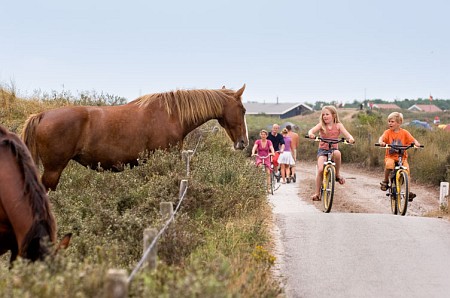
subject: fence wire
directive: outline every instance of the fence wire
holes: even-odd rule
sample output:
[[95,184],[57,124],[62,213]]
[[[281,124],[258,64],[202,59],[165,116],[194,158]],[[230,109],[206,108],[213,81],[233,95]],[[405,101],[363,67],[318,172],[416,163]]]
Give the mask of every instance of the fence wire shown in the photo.
[[156,245],[157,241],[165,231],[173,220],[187,192],[188,186],[187,186],[184,191],[173,213],[170,217],[165,223],[164,225],[153,240],[144,253],[143,257],[140,260],[134,269],[129,276],[127,280],[129,284],[131,281],[142,266],[145,261],[147,258],[150,252],[154,247]]
[[[142,266],[148,257],[151,251],[155,246],[158,240],[166,230],[171,222],[173,221],[176,215],[187,192],[188,187],[188,183],[181,196],[177,205],[174,211],[170,217],[165,223],[158,233],[154,238],[144,253],[142,257],[127,279],[128,284],[129,284]],[[192,156],[196,153],[199,144],[203,137],[203,130],[200,135],[194,150],[187,150],[192,154],[187,156],[187,163],[189,166],[189,161]],[[189,173],[189,167],[186,172]]]

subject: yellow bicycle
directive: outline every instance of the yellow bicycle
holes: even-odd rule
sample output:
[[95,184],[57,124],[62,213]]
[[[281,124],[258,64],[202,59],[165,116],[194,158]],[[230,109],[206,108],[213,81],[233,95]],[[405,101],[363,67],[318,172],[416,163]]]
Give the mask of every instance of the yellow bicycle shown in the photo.
[[375,146],[387,149],[392,149],[399,154],[398,161],[395,165],[394,170],[391,172],[388,186],[386,196],[390,197],[391,206],[391,210],[393,214],[398,214],[403,216],[406,214],[408,205],[410,191],[409,190],[409,173],[407,168],[403,164],[402,158],[405,151],[411,148],[424,148],[424,145],[419,146],[415,146],[414,143],[408,145],[404,145],[386,144],[386,146],[381,147],[379,143],[376,143]]
[[[333,151],[336,150],[332,145],[340,143],[350,144],[345,138],[337,139],[333,139],[317,137],[313,140],[324,142],[328,144],[327,155],[327,159],[324,163],[324,167],[323,174],[322,183],[320,191],[320,197],[323,202],[324,212],[328,214],[331,210],[335,191],[336,173],[335,163],[333,159]],[[304,137],[309,139],[308,134]]]

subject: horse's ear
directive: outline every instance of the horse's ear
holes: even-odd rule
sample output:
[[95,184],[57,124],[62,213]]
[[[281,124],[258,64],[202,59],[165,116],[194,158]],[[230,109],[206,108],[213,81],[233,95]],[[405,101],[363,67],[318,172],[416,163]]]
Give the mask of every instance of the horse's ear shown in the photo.
[[68,245],[69,246],[72,235],[72,233],[69,233],[65,235],[56,248],[55,253],[55,254],[61,249],[67,249]]
[[242,88],[240,88],[237,92],[236,90],[235,96],[236,98],[240,98],[242,95],[245,89],[246,85],[244,84]]

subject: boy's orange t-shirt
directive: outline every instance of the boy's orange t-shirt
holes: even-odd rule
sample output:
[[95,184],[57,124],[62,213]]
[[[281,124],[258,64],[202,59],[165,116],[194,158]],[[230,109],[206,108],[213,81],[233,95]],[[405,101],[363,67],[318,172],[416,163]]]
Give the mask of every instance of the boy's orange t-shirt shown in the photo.
[[[414,142],[414,138],[407,130],[400,128],[398,132],[392,131],[394,130],[389,129],[384,132],[382,136],[382,140],[387,144],[401,145],[405,146],[409,145]],[[386,151],[385,157],[394,158],[392,159],[398,160],[398,154],[394,149],[390,148],[389,147]],[[407,153],[405,150],[403,154],[403,159],[407,159]]]

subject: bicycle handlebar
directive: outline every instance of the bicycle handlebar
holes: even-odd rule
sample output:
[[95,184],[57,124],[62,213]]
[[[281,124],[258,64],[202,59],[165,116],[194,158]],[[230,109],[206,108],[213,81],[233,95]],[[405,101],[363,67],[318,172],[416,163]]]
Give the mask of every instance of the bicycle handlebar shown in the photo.
[[404,145],[388,144],[384,145],[386,146],[381,146],[380,143],[375,143],[375,147],[376,146],[383,148],[387,148],[385,149],[391,148],[399,150],[407,150],[411,148],[424,148],[424,145],[417,146],[413,143],[412,143],[409,145]]
[[270,154],[266,156],[261,156],[257,154],[253,154],[252,156],[256,156],[262,159],[265,159],[270,157],[271,156],[273,155],[271,154]]
[[[317,136],[312,140],[317,141],[321,141],[330,144],[335,144],[342,143],[350,145],[352,145],[355,143],[350,143],[349,140],[345,139],[346,138],[335,139],[327,138],[323,138],[319,136]],[[309,135],[305,135],[305,138],[310,139]]]

